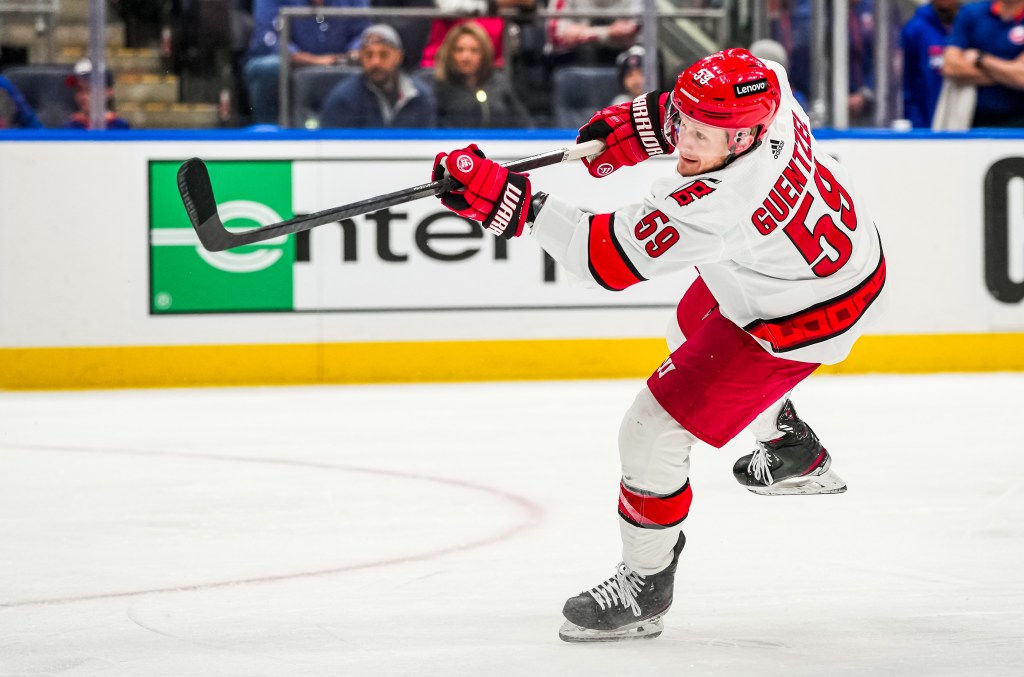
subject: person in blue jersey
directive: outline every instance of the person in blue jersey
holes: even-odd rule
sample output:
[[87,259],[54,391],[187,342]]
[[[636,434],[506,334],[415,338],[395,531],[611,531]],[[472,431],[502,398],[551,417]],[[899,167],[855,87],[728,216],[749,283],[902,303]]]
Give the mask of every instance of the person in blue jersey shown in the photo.
[[971,127],[1024,127],[1024,0],[988,0],[964,5],[956,17],[944,56],[943,75],[962,84],[977,85],[977,102]]
[[[278,109],[280,58],[280,35],[281,25],[277,17],[282,8],[289,7],[340,8],[368,8],[368,0],[255,0],[253,7],[254,27],[250,41],[243,73],[250,100],[252,123],[277,123]],[[328,66],[354,62],[360,34],[371,23],[368,19],[319,16],[292,20],[289,48],[292,66],[298,67],[315,65]]]
[[401,40],[396,30],[387,24],[376,24],[363,31],[359,53],[359,61],[363,71],[357,75],[344,79],[329,92],[324,101],[320,122],[322,128],[428,128],[436,126],[437,107],[432,93],[427,86],[411,77],[401,70],[404,54]]
[[943,53],[960,5],[960,0],[933,0],[928,4],[920,6],[902,28],[900,43],[904,55],[903,90],[904,116],[915,128],[930,128],[935,109],[943,83],[942,69]]

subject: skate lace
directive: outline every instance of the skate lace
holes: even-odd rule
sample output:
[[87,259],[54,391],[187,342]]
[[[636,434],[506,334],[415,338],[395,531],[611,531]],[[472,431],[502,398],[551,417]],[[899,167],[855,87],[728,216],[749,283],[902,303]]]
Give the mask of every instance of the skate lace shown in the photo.
[[753,453],[750,461],[748,464],[748,473],[752,473],[754,478],[768,485],[772,484],[773,480],[770,469],[770,462],[768,448],[762,443],[758,443],[757,449]]
[[643,589],[645,577],[632,571],[625,563],[619,563],[616,574],[607,580],[589,591],[602,610],[620,604],[625,608],[631,609],[634,615],[639,617],[642,612],[635,598]]

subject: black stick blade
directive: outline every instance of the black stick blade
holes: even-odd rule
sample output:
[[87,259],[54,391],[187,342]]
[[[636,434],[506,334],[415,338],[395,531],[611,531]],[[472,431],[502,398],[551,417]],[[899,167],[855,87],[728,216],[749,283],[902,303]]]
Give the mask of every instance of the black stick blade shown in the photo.
[[210,251],[221,251],[231,246],[230,236],[220,219],[210,177],[205,163],[200,158],[192,158],[183,163],[177,174],[177,181],[180,195],[187,214],[204,248]]

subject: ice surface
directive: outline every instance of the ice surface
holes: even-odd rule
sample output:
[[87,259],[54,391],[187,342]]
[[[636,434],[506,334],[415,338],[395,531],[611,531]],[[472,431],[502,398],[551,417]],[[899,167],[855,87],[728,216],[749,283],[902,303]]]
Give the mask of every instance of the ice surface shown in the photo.
[[672,611],[660,639],[605,645],[568,645],[556,638],[564,599],[607,578],[620,558],[616,516],[618,465],[615,443],[619,418],[643,382],[633,381],[35,393],[0,393],[0,675],[188,676],[629,675],[1024,675],[1024,374],[897,377],[814,377],[799,388],[794,401],[829,449],[850,491],[836,496],[759,497],[734,484],[730,464],[751,447],[745,435],[718,452],[702,444],[691,456],[694,498]]

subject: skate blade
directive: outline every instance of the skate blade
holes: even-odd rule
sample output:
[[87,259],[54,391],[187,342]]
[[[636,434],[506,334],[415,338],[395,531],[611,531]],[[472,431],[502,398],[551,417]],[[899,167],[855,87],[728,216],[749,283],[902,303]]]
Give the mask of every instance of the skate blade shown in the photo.
[[787,495],[804,495],[833,494],[844,493],[847,489],[846,483],[832,469],[828,469],[820,475],[811,475],[783,480],[768,486],[756,487],[751,486],[747,487],[752,493],[768,496]]
[[587,629],[566,620],[559,630],[559,638],[569,643],[608,642],[639,639],[652,639],[658,637],[665,627],[660,616],[624,626],[618,629],[610,631]]

